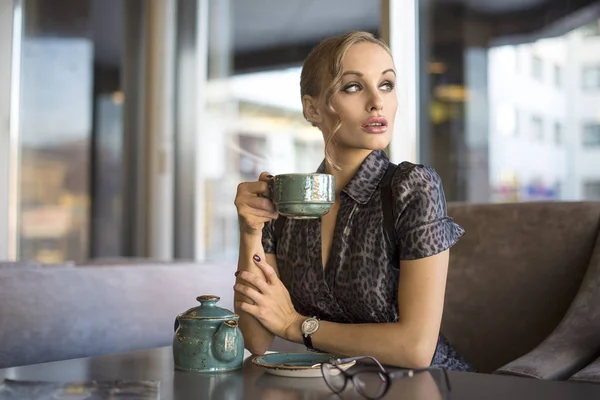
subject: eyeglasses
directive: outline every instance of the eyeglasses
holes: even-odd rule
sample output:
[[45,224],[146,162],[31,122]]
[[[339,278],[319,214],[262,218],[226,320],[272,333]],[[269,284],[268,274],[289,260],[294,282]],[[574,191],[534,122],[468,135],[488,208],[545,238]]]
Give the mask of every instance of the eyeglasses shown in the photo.
[[[389,389],[392,381],[396,379],[412,377],[422,372],[431,371],[440,371],[444,378],[445,392],[450,392],[450,385],[446,370],[435,369],[431,368],[400,370],[399,371],[387,372],[380,362],[372,356],[359,356],[355,357],[332,360],[321,363],[321,371],[327,386],[336,394],[343,392],[347,385],[348,381],[352,382],[357,392],[364,397],[368,399],[375,400],[382,398]],[[367,359],[372,361],[377,365],[376,369],[362,369],[352,374],[345,371],[338,366],[354,361],[362,360]]]

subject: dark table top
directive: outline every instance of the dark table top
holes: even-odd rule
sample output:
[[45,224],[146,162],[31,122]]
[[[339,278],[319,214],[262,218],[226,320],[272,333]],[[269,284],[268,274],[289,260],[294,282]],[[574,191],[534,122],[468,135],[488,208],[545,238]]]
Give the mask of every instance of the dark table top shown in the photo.
[[[122,354],[100,356],[4,369],[0,370],[0,377],[20,380],[69,381],[96,380],[160,380],[161,400],[208,399],[340,399],[333,395],[321,378],[285,378],[266,374],[263,369],[252,364],[250,357],[246,358],[243,368],[233,373],[207,374],[174,371],[171,346]],[[453,389],[446,399],[484,399],[497,400],[542,399],[548,400],[563,399],[575,400],[582,399],[600,399],[600,385],[588,383],[542,381],[526,378],[449,371],[448,375]],[[385,397],[397,399],[442,399],[436,381],[438,375],[425,373],[412,378],[395,381]],[[345,399],[362,399],[349,385],[341,397]]]

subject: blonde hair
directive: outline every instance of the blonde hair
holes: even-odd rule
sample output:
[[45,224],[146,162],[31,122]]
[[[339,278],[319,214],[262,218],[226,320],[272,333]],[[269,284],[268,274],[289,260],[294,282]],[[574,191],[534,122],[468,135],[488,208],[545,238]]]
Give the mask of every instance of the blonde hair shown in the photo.
[[[324,40],[311,50],[303,64],[300,81],[301,98],[307,95],[317,98],[323,95],[327,109],[335,116],[336,112],[331,103],[332,95],[340,90],[342,85],[343,60],[349,48],[356,43],[366,42],[379,45],[391,55],[391,51],[385,42],[371,33],[362,31],[353,31],[340,36],[331,37]],[[335,135],[341,127],[341,120],[338,119],[325,143],[325,157],[327,164],[338,170],[340,169],[335,162],[332,153],[332,147],[335,143]],[[317,126],[314,122],[309,120],[303,106],[303,115],[313,126]]]

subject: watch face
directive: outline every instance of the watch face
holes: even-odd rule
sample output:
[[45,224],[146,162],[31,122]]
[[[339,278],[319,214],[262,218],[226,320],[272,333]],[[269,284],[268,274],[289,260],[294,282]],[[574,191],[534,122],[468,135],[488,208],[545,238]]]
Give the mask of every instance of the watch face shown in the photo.
[[313,318],[308,318],[303,322],[302,326],[302,330],[303,334],[310,335],[314,333],[318,329],[319,325],[319,323],[317,319]]

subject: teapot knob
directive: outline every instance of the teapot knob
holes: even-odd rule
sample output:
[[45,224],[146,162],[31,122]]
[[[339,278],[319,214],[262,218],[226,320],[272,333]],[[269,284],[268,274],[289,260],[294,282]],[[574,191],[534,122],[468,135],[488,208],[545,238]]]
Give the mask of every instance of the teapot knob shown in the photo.
[[220,299],[220,297],[215,295],[201,295],[196,298],[197,301],[201,303],[201,306],[205,307],[214,307],[216,304]]

